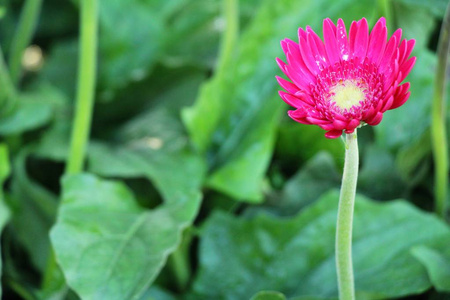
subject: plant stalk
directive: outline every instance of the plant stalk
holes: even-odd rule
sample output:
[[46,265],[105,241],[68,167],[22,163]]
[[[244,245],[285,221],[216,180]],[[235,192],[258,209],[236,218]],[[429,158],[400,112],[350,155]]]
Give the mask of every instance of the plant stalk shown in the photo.
[[70,151],[66,169],[66,174],[75,174],[82,171],[85,158],[87,144],[90,132],[93,109],[96,79],[97,51],[97,43],[98,39],[97,35],[98,27],[98,4],[96,0],[81,0],[81,37],[78,78],[78,84],[76,102],[76,107],[74,123],[72,130]]
[[42,4],[42,0],[27,0],[21,12],[19,23],[15,34],[12,41],[11,46],[9,53],[9,63],[10,75],[12,82],[16,87],[18,83],[20,78],[21,73],[22,57],[25,49],[30,43],[36,27],[40,12]]
[[352,261],[352,230],[354,207],[358,172],[359,158],[356,129],[354,133],[346,135],[346,147],[344,168],[340,194],[336,232],[336,262],[338,282],[339,292],[339,298],[342,300],[351,300],[355,299],[354,283],[354,279]]
[[450,31],[450,4],[447,8],[441,29],[438,48],[438,58],[434,90],[432,109],[432,119],[431,128],[432,142],[435,170],[435,208],[436,212],[441,218],[445,219],[447,210],[447,199],[449,179],[449,172],[448,149],[446,127],[446,82],[447,80],[446,71],[448,64],[448,56],[450,49],[450,41],[449,37]]
[[[81,0],[80,5],[81,12],[80,37],[80,50],[78,80],[75,115],[74,123],[71,136],[71,146],[65,173],[68,174],[74,174],[82,172],[85,158],[86,148],[90,132],[93,109],[95,87],[96,81],[97,46],[98,10],[98,0]],[[55,292],[60,292],[65,293],[66,289],[63,277],[57,264],[55,254],[51,251],[45,272],[43,277],[42,288],[44,294]]]

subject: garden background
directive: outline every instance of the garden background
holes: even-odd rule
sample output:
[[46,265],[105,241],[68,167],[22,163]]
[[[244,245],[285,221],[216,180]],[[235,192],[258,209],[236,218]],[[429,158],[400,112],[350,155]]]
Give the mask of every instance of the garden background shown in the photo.
[[448,0],[327,1],[323,0],[98,0],[98,60],[93,118],[84,174],[64,175],[68,156],[77,84],[80,18],[79,1],[57,0],[0,0],[0,182],[4,183],[0,206],[3,299],[251,299],[332,299],[338,297],[334,261],[334,237],[339,187],[344,158],[344,146],[340,139],[326,140],[322,128],[297,124],[286,116],[287,106],[279,97],[275,75],[282,76],[274,57],[284,58],[279,42],[284,38],[296,39],[297,28],[309,25],[320,34],[323,18],[343,18],[348,27],[351,21],[366,17],[371,28],[380,17],[385,15],[390,33],[401,26],[404,38],[416,40],[417,63],[407,80],[411,82],[411,97],[403,107],[386,113],[380,125],[358,129],[361,162],[354,223],[353,253],[357,299],[450,299],[450,226],[434,213],[434,166],[430,130],[439,33]]

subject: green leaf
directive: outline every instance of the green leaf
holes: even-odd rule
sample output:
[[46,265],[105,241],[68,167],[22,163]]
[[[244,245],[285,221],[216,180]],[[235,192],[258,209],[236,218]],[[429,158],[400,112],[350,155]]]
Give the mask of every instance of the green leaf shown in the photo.
[[[337,284],[334,255],[335,228],[339,193],[331,192],[293,218],[281,219],[266,215],[260,215],[248,220],[221,213],[214,214],[207,222],[201,235],[199,272],[193,286],[195,299],[242,299],[249,298],[258,291],[266,289],[281,291],[287,298],[299,296],[337,297]],[[416,246],[442,243],[446,244],[450,236],[450,228],[434,216],[420,211],[404,201],[394,201],[387,203],[378,203],[357,195],[354,219],[353,252],[357,299],[382,299],[419,293],[428,289],[431,285],[424,267],[408,251]]]
[[345,149],[342,142],[338,139],[329,139],[323,138],[324,131],[320,128],[316,126],[303,126],[291,119],[286,115],[280,125],[277,139],[277,143],[275,151],[275,155],[280,159],[285,160],[287,165],[293,164],[294,162],[300,165],[302,161],[308,161],[321,151],[326,151],[330,153],[340,168],[343,167],[342,157],[344,157]]
[[27,95],[22,95],[18,101],[15,111],[10,115],[0,119],[0,134],[5,135],[10,135],[17,134],[37,128],[42,126],[49,122],[52,116],[52,108],[51,104],[39,98]]
[[371,145],[365,149],[363,158],[361,163],[362,167],[358,176],[358,183],[357,188],[360,193],[363,193],[367,196],[379,200],[395,199],[404,195],[408,187],[397,170],[394,158],[388,151],[375,145]]
[[339,171],[337,171],[333,159],[329,153],[325,152],[321,152],[305,164],[285,185],[282,192],[281,202],[280,205],[283,206],[286,212],[298,212],[300,208],[310,204],[330,189],[339,187],[341,180],[341,176]]
[[153,210],[146,210],[138,206],[129,189],[119,182],[101,180],[91,175],[83,174],[66,177],[63,181],[63,197],[57,221],[51,232],[51,238],[58,261],[70,286],[84,299],[138,299],[145,291],[164,265],[168,255],[176,249],[179,244],[182,230],[191,223],[197,213],[201,198],[198,192],[186,192],[178,193],[178,198]]
[[41,127],[50,122],[54,115],[55,110],[68,101],[66,99],[59,91],[59,90],[46,83],[42,82],[41,84],[31,90],[19,95],[17,98],[16,106],[12,113],[0,119],[0,135],[13,135],[18,134]]
[[50,253],[50,242],[48,236],[49,230],[54,221],[57,207],[57,200],[55,195],[31,179],[27,173],[26,166],[26,162],[32,149],[26,148],[18,153],[14,161],[13,168],[14,175],[11,180],[11,184],[10,205],[12,209],[12,218],[11,223],[12,229],[19,240],[25,247],[31,258],[31,261],[38,270],[44,270]]
[[274,291],[261,291],[254,295],[250,300],[286,300],[286,298],[282,293]]
[[412,249],[411,251],[414,257],[416,257],[426,268],[428,272],[430,279],[434,286],[438,291],[446,292],[450,292],[450,252],[448,246],[450,243],[450,239],[447,239],[446,243],[447,245],[444,249],[447,253],[447,257],[437,251],[431,248],[423,246],[419,246]]
[[183,119],[195,144],[200,151],[206,152],[211,159],[212,173],[208,181],[208,186],[227,194],[238,200],[257,202],[262,200],[262,183],[273,149],[275,133],[277,129],[279,113],[285,106],[276,93],[278,87],[273,75],[281,74],[273,60],[282,54],[279,41],[287,36],[294,38],[299,26],[311,25],[319,31],[323,17],[343,17],[347,19],[367,15],[368,2],[362,1],[356,3],[351,1],[342,1],[331,4],[327,1],[265,1],[236,45],[236,58],[225,68],[219,70],[211,81],[204,85],[196,104],[183,112]]
[[[429,0],[425,2],[420,0],[395,0],[394,3],[398,3],[405,4],[401,7],[408,7],[415,11],[415,13],[421,13],[421,11],[425,10],[425,11],[433,13],[435,16],[439,17],[443,17],[444,14],[447,6],[448,2],[447,0]],[[400,14],[399,15],[405,14],[406,13],[402,10]]]

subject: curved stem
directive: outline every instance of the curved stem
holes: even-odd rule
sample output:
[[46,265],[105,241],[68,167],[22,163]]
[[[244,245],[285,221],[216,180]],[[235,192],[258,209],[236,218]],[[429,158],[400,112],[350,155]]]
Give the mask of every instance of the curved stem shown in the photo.
[[338,210],[336,234],[336,262],[339,292],[339,298],[342,300],[350,300],[355,299],[353,270],[352,261],[352,230],[354,206],[358,173],[359,158],[356,129],[354,133],[346,135],[346,146],[345,161]]
[[2,88],[0,91],[0,116],[6,115],[11,111],[14,106],[17,92],[9,73],[7,67],[6,63],[5,63],[2,49],[0,48],[0,85]]
[[[82,172],[87,143],[90,131],[93,107],[95,87],[96,75],[97,30],[98,18],[98,4],[97,0],[81,0],[80,6],[81,10],[81,37],[77,94],[75,118],[72,130],[71,143],[71,147],[65,174],[73,174]],[[57,264],[55,254],[51,251],[43,277],[42,286],[42,290],[45,295],[57,292],[66,293],[65,281]]]
[[23,54],[25,49],[29,44],[31,40],[36,27],[42,3],[42,0],[27,0],[24,5],[22,10],[18,27],[12,41],[11,46],[9,53],[10,58],[9,61],[10,76],[14,85],[18,85],[17,84],[20,78],[21,72],[21,63]]
[[98,9],[96,0],[83,0],[81,3],[81,39],[78,78],[78,84],[74,125],[72,129],[70,152],[66,169],[66,173],[71,174],[78,173],[82,171],[85,157],[86,147],[89,136],[92,117],[96,77],[96,65],[97,39]]
[[239,28],[238,0],[223,0],[223,9],[226,25],[226,29],[222,37],[219,59],[217,66],[217,73],[221,72],[225,68],[227,67],[232,60],[234,52],[233,50],[235,46],[237,41]]
[[435,164],[435,205],[436,213],[445,220],[447,207],[447,199],[449,175],[448,149],[446,127],[446,102],[445,98],[446,84],[446,70],[448,63],[448,53],[450,50],[450,41],[449,37],[450,31],[450,4],[447,8],[446,14],[443,21],[439,39],[437,68],[435,81],[434,94],[432,108],[432,118],[431,131],[432,137],[433,153]]

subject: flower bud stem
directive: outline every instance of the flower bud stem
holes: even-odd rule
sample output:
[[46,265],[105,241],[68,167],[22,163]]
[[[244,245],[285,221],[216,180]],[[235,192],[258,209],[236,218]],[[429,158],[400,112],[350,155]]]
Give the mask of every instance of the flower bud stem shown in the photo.
[[336,234],[336,262],[338,282],[339,292],[339,298],[342,300],[351,300],[355,299],[353,270],[352,261],[352,230],[354,207],[356,189],[358,173],[359,156],[356,129],[355,132],[346,135],[345,148],[346,146],[345,161],[338,210]]

